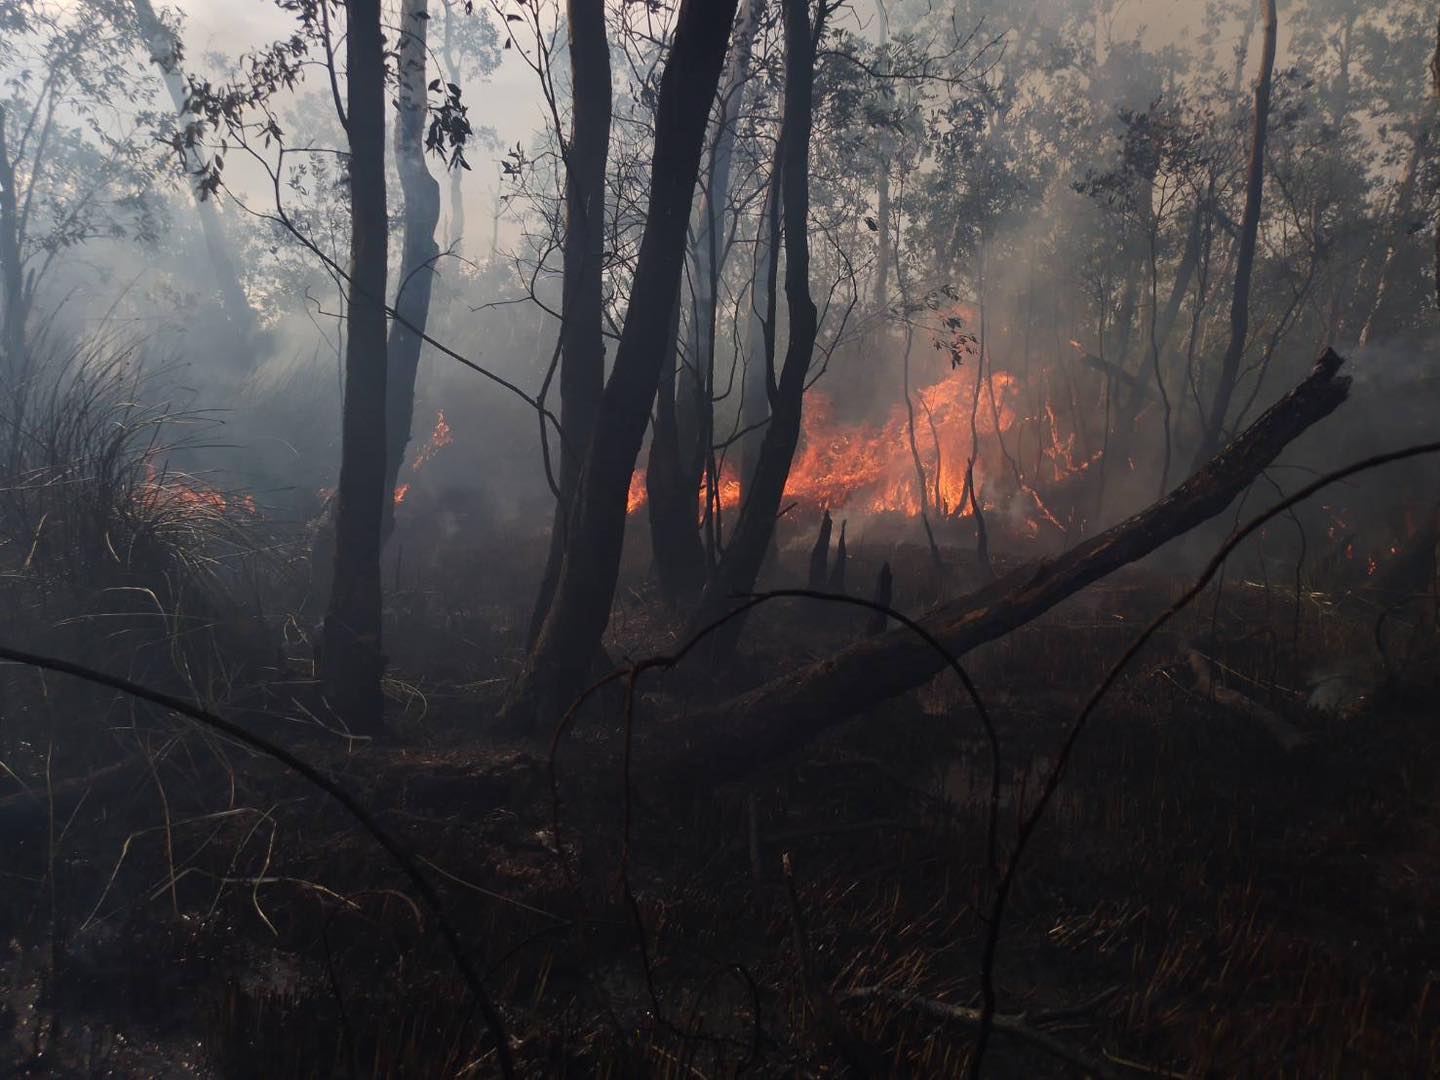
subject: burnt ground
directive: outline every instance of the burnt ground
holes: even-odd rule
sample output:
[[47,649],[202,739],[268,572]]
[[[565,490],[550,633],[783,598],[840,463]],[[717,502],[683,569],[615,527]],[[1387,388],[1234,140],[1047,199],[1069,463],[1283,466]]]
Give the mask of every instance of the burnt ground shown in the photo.
[[[557,804],[545,742],[498,736],[489,725],[511,668],[524,609],[511,598],[465,608],[466,581],[417,574],[393,596],[395,740],[361,748],[295,719],[307,675],[295,641],[228,674],[231,711],[328,770],[425,866],[506,1021],[524,1074],[551,1076],[959,1076],[974,1046],[974,1027],[929,1016],[906,995],[976,1007],[980,947],[994,879],[985,855],[990,759],[973,710],[951,675],[838,729],[798,759],[764,763],[745,786],[680,792],[653,775],[621,780],[622,714],[613,695],[580,717],[557,758]],[[1000,1006],[1121,1076],[1324,1077],[1440,1076],[1440,734],[1433,603],[1353,582],[1324,592],[1247,579],[1239,570],[1155,640],[1104,701],[1025,860],[1004,922],[995,974]],[[52,680],[11,681],[6,779],[0,780],[0,924],[5,944],[0,1070],[15,1075],[293,1077],[495,1075],[483,1024],[436,930],[405,878],[336,804],[270,762],[141,707]],[[1082,700],[1143,624],[1182,586],[1153,563],[1117,576],[965,660],[1001,733],[999,832],[1002,856]],[[690,710],[853,638],[864,618],[787,600],[753,620],[748,651],[734,672],[694,664],[640,679],[633,738],[658,739]],[[670,650],[677,639],[655,599],[639,586],[623,591],[609,649],[615,661]],[[984,1072],[995,1077],[1081,1076],[1076,1065],[997,1033]],[[925,553],[860,548],[850,580],[869,581],[882,554],[918,580]],[[1286,750],[1256,709],[1305,736]],[[858,1002],[846,994],[876,986],[897,995]],[[918,597],[900,588],[896,606],[916,611]]]

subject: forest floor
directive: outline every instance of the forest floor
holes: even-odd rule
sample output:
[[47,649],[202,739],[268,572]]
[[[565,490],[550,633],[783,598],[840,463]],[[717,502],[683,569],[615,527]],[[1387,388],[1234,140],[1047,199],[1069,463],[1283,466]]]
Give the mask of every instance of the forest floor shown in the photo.
[[[743,786],[680,793],[641,773],[623,782],[620,714],[613,699],[582,715],[552,764],[547,742],[497,738],[486,724],[504,691],[519,608],[457,609],[453,584],[398,593],[393,602],[396,738],[363,748],[280,719],[290,672],[278,660],[245,715],[338,779],[425,867],[505,1019],[524,1076],[961,1076],[974,1046],[974,1026],[935,1019],[914,998],[978,1007],[980,953],[995,880],[986,855],[991,759],[972,707],[951,674],[837,730],[793,760],[765,763]],[[1002,928],[995,978],[999,1006],[1120,1077],[1440,1076],[1440,680],[1432,613],[1356,588],[1325,595],[1234,579],[1155,640],[1103,702],[1022,865]],[[193,731],[180,738],[148,713],[140,752],[75,790],[60,777],[84,774],[84,756],[68,755],[40,797],[0,802],[0,921],[5,943],[0,1072],[45,1076],[419,1077],[496,1075],[481,1016],[406,878],[337,804],[271,762]],[[998,837],[1002,859],[1080,704],[1139,628],[1185,584],[1148,564],[1116,576],[964,660],[1001,734]],[[855,638],[864,619],[790,601],[754,618],[743,663],[722,677],[699,664],[641,679],[632,737],[663,739],[669,721]],[[645,589],[625,590],[611,631],[614,660],[673,649],[676,633]],[[996,1078],[1082,1075],[1073,1063],[997,1033],[984,1072]],[[91,768],[115,762],[114,742],[92,731]],[[851,581],[869,581],[880,556],[858,549]]]

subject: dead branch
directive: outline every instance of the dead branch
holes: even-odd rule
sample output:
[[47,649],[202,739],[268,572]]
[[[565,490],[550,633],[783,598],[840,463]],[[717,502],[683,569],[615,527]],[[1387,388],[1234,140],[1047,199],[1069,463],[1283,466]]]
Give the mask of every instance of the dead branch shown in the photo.
[[1188,652],[1188,663],[1195,677],[1198,692],[1222,706],[1243,715],[1252,720],[1276,741],[1281,748],[1288,752],[1307,742],[1307,736],[1266,706],[1230,688],[1220,685],[1213,676],[1211,660],[1192,647]]

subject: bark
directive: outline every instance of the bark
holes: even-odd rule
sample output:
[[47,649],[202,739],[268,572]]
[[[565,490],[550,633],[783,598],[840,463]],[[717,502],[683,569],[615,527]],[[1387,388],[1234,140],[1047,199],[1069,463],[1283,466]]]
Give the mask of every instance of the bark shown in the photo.
[[[1430,67],[1433,95],[1440,102],[1440,16],[1437,17],[1436,47],[1431,60]],[[1435,236],[1434,282],[1436,293],[1437,306],[1440,306],[1440,217],[1437,217]]]
[[1275,0],[1264,0],[1264,36],[1260,70],[1254,92],[1254,118],[1250,157],[1248,165],[1245,202],[1236,262],[1236,272],[1230,319],[1230,339],[1225,353],[1196,459],[1197,465],[1210,457],[1223,442],[1225,421],[1234,392],[1248,332],[1250,290],[1263,192],[1265,151],[1276,48],[1277,24]]
[[[804,391],[818,328],[818,313],[809,289],[810,257],[808,239],[810,141],[813,109],[815,33],[810,24],[807,0],[784,0],[786,68],[780,163],[786,263],[785,284],[789,324],[786,358],[779,378],[768,387],[772,412],[731,540],[706,587],[694,621],[698,626],[715,619],[733,604],[735,596],[751,592],[773,538],[776,519],[800,434]],[[733,649],[744,620],[734,619],[712,641],[717,656]]]
[[[1350,380],[1337,374],[1343,360],[1328,350],[1308,377],[1186,481],[1149,508],[1058,557],[1020,568],[977,592],[946,603],[919,621],[952,655],[959,656],[1029,622],[1088,585],[1141,558],[1222,512],[1293,440],[1337,408],[1347,397]],[[642,765],[680,786],[728,782],[803,746],[840,723],[925,683],[947,667],[946,660],[903,626],[863,641],[826,659],[788,673],[685,721],[685,731],[657,741],[657,748]]]
[[[389,335],[386,424],[386,491],[394,492],[411,437],[417,373],[429,313],[436,261],[441,253],[435,238],[440,215],[440,189],[425,162],[425,124],[426,120],[428,0],[403,0],[397,55],[398,83],[394,151],[403,198],[403,241],[395,308],[399,317],[392,322]],[[386,536],[393,521],[393,497],[385,501]]]
[[[689,273],[693,293],[686,362],[678,367],[672,404],[673,422],[657,413],[656,436],[662,423],[673,427],[673,439],[652,440],[651,461],[646,473],[654,556],[663,594],[673,603],[694,599],[708,569],[704,547],[699,540],[697,502],[713,439],[714,367],[718,286],[725,258],[725,222],[733,160],[754,36],[764,10],[764,0],[741,0],[733,41],[720,98],[721,108],[710,149],[706,182],[701,195]],[[672,463],[661,456],[672,454],[677,458]]]
[[530,623],[529,640],[533,645],[549,609],[562,564],[583,457],[594,430],[604,385],[603,290],[605,207],[605,178],[612,114],[612,84],[603,0],[569,0],[567,7],[572,92],[571,133],[564,155],[566,170],[566,231],[562,254],[563,261],[560,348],[561,444],[557,500],[546,567]]
[[356,733],[375,734],[383,729],[380,553],[384,504],[393,496],[385,487],[387,221],[385,161],[385,65],[380,0],[347,0],[346,61],[351,223],[341,461],[336,500],[333,572],[319,665],[327,700],[343,722]]
[[657,101],[650,201],[634,274],[631,297],[611,376],[606,385],[574,499],[564,553],[552,601],[525,667],[506,704],[505,719],[526,726],[560,716],[578,693],[608,624],[625,532],[628,488],[655,396],[679,284],[691,206],[702,153],[707,119],[723,63],[738,0],[683,0]]
[[[196,197],[196,203],[209,263],[227,317],[236,330],[248,338],[256,331],[255,316],[239,278],[222,223],[213,200]],[[150,58],[159,71],[178,117],[183,117],[187,111],[188,89],[179,65],[180,47],[174,34],[159,18],[149,0],[131,0],[139,29],[150,52]],[[186,150],[183,159],[187,171],[193,173],[201,168],[198,151]],[[246,349],[221,350],[238,358],[253,357]]]

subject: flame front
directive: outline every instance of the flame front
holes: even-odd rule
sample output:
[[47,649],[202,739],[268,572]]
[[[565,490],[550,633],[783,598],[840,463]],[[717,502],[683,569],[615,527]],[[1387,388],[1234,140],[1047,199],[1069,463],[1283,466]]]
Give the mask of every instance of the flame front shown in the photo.
[[[972,455],[972,428],[981,445],[973,470],[978,502],[982,501],[990,481],[987,459],[995,450],[993,439],[1011,428],[1016,418],[1011,402],[1017,382],[1009,373],[997,372],[977,387],[974,370],[967,366],[953,369],[945,378],[920,391],[914,404],[915,446],[912,451],[909,415],[903,403],[894,406],[884,424],[840,424],[835,421],[833,403],[824,393],[812,392],[806,407],[804,449],[796,460],[785,489],[785,499],[810,507],[918,516],[923,505],[933,506],[941,515],[967,516],[971,511],[966,490],[966,465]],[[922,500],[915,462],[918,451],[926,492]]]
[[[972,413],[978,450],[973,473],[978,502],[986,505],[986,493],[1002,475],[991,462],[1000,456],[996,437],[1010,430],[1016,418],[1013,402],[1019,388],[1016,378],[999,371],[978,386],[971,366],[954,367],[944,378],[919,392],[914,403],[916,445],[912,452],[909,415],[903,403],[895,404],[884,422],[838,422],[832,398],[815,390],[806,397],[802,448],[793,463],[783,497],[805,508],[918,516],[924,503],[942,515],[963,516],[972,513],[966,488],[966,465],[972,454]],[[720,507],[727,510],[739,508],[741,492],[740,480],[728,462],[722,469],[719,487]],[[632,475],[627,498],[627,513],[637,512],[647,501],[645,470],[637,468]],[[1073,440],[1058,442],[1054,455],[1058,473],[1069,465]],[[918,450],[925,488],[923,501],[915,463]],[[1058,441],[1058,420],[1049,417]],[[700,500],[703,505],[706,493],[702,485]],[[1036,513],[1049,516],[1041,505]]]

